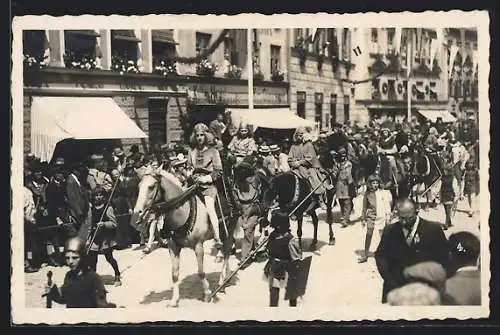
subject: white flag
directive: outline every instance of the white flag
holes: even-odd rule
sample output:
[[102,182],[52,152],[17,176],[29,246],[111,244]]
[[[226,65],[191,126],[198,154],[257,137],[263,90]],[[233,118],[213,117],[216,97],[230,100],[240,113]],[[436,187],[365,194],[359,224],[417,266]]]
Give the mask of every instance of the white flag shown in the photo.
[[448,78],[450,78],[453,71],[453,65],[457,54],[459,50],[459,47],[455,45],[452,45],[450,48],[450,57],[448,67]]
[[477,50],[473,50],[472,53],[472,75],[474,78],[476,71],[476,69],[478,65],[478,57]]
[[438,40],[436,39],[431,39],[430,44],[430,69],[432,72],[433,68],[434,60],[438,47]]
[[400,54],[401,44],[402,32],[402,28],[395,28],[395,31],[393,43],[396,56]]
[[309,33],[308,39],[312,40],[310,41],[313,42],[314,42],[316,35],[318,31],[318,28],[311,28],[310,31],[310,35]]

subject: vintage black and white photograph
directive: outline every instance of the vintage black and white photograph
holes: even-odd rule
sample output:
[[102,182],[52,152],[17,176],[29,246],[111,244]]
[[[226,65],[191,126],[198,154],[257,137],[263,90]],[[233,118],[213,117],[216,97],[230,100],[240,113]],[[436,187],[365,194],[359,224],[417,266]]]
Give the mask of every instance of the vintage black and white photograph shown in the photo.
[[[348,320],[409,318],[471,318],[489,315],[489,180],[488,15],[481,12],[428,12],[416,14],[356,14],[357,20],[348,15],[245,15],[217,17],[190,16],[118,17],[22,17],[14,21],[13,76],[12,267],[14,321],[34,323],[115,322],[203,320]],[[85,308],[85,313],[72,313],[71,308]]]

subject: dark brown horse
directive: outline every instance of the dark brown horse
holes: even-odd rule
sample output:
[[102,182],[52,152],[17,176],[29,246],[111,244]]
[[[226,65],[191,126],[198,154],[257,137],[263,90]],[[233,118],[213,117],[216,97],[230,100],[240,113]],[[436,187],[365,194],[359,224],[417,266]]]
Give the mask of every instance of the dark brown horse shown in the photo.
[[[319,208],[319,204],[315,196],[310,196],[312,189],[310,182],[293,172],[288,172],[278,175],[272,178],[268,189],[264,193],[264,200],[269,208],[276,199],[281,210],[290,213],[295,210],[294,213],[297,219],[297,237],[302,245],[302,229],[303,215],[308,214],[311,216],[314,232],[313,240],[310,249],[313,251],[317,249],[318,217],[315,210]],[[335,239],[331,222],[327,222],[329,226],[329,245],[335,245]],[[302,203],[305,198],[306,200]]]

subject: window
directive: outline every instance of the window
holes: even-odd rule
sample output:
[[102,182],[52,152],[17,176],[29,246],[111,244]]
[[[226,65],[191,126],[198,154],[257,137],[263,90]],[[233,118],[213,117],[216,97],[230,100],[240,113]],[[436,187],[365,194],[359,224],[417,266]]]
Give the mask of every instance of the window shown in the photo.
[[297,92],[297,115],[300,117],[305,118],[306,116],[306,92]]
[[65,54],[64,61],[66,68],[76,67],[79,68],[84,67],[86,62],[90,66],[90,62],[96,58],[97,54],[97,42],[96,37],[99,36],[94,30],[66,30],[64,33]]
[[330,116],[331,114],[330,124],[331,128],[333,128],[335,124],[336,123],[337,123],[336,107],[337,105],[337,95],[335,94],[331,94],[330,107]]
[[318,125],[319,123],[319,129],[322,129],[323,123],[323,115],[322,111],[323,107],[323,94],[321,93],[316,93],[315,96],[315,121]]
[[350,99],[349,95],[345,95],[344,98],[344,123],[348,122],[350,118],[349,117],[350,111],[350,106],[349,99]]
[[372,43],[378,43],[378,29],[376,28],[372,28],[371,31],[371,39]]
[[46,43],[45,31],[41,30],[23,30],[23,55],[29,55],[34,57],[40,61],[43,59],[44,52],[47,46]]
[[350,32],[348,28],[344,28],[342,42],[342,55],[343,59],[345,59],[350,60],[351,50],[351,42],[350,38],[351,36]]
[[167,100],[163,99],[150,99],[148,102],[148,122],[149,144],[151,148],[158,147],[166,143],[167,137]]
[[196,56],[200,56],[206,52],[209,46],[211,35],[209,34],[204,33],[196,32]]
[[237,64],[237,58],[238,58],[236,50],[235,41],[233,36],[229,36],[225,38],[224,43],[224,56],[233,66],[233,64]]
[[137,38],[136,38],[133,30],[111,30],[111,47],[113,56],[117,56],[125,58],[128,60],[136,61],[138,54],[138,47],[137,43],[141,41]]
[[273,73],[279,71],[280,71],[280,52],[281,46],[271,45],[271,65],[270,63],[271,69],[270,67],[271,73]]
[[173,29],[167,29],[165,30],[152,30],[152,45],[153,67],[153,72],[170,73],[176,73],[175,63],[172,59],[176,56],[176,42],[173,36]]

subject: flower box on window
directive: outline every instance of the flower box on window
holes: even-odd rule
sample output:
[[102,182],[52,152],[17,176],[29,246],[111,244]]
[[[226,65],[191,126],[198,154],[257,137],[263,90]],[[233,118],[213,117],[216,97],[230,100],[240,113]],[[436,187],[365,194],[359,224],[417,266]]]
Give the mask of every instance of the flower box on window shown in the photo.
[[175,61],[168,57],[155,57],[153,60],[153,72],[157,74],[160,74],[164,76],[174,76],[178,74],[177,72],[176,63]]
[[48,57],[39,57],[33,56],[29,54],[24,54],[24,56],[23,65],[24,69],[40,69],[46,67],[48,63]]
[[78,55],[72,52],[68,53],[63,56],[65,67],[68,68],[86,70],[91,70],[97,68],[97,64],[96,57],[91,56],[87,55]]
[[284,73],[282,71],[276,70],[272,72],[271,76],[271,80],[275,82],[283,82],[284,80]]
[[138,73],[140,72],[136,60],[128,59],[127,57],[123,56],[116,55],[112,57],[112,67],[111,65],[112,70],[119,72],[121,76],[122,75],[126,73]]
[[235,65],[230,65],[228,69],[227,73],[225,73],[225,77],[227,78],[240,79],[242,75],[242,68],[239,67]]
[[256,81],[262,81],[264,80],[264,76],[263,73],[259,70],[254,73],[254,78],[252,78]]
[[209,77],[213,77],[214,76],[216,71],[217,71],[217,65],[213,63],[205,59],[196,65],[196,74],[199,76]]

